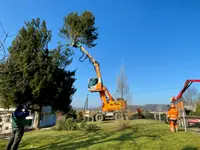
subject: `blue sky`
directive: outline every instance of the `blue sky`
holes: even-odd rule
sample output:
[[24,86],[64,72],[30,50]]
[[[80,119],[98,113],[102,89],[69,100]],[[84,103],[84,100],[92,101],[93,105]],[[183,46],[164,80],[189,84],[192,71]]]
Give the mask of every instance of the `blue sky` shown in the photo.
[[[63,23],[63,17],[71,12],[82,12],[85,10],[89,10],[93,12],[96,18],[96,24],[99,28],[99,38],[96,42],[98,45],[94,48],[88,50],[100,64],[102,74],[104,82],[112,95],[116,90],[116,76],[123,59],[123,62],[133,97],[132,104],[140,105],[145,104],[165,104],[169,103],[169,98],[174,95],[178,95],[186,79],[199,79],[200,75],[200,49],[200,2],[196,0],[191,1],[181,0],[139,0],[123,0],[103,0],[99,1],[89,0],[60,0],[54,1],[40,0],[28,1],[22,0],[18,1],[2,0],[0,7],[0,20],[6,30],[11,26],[12,33],[16,33],[24,25],[24,21],[29,21],[33,18],[39,17],[43,20],[46,20],[48,28],[52,30],[53,36],[50,47],[55,47],[60,38],[58,36],[59,28],[61,28]],[[87,89],[88,78],[96,76],[92,65],[87,61],[82,63],[78,60],[81,55],[78,49],[75,53],[74,60],[69,69],[77,69],[76,77],[77,79],[75,84],[77,90],[72,103],[74,107],[83,107],[87,94],[89,94],[89,106],[100,106],[101,102],[98,93],[90,93]],[[8,46],[12,40],[11,38],[6,41]]]

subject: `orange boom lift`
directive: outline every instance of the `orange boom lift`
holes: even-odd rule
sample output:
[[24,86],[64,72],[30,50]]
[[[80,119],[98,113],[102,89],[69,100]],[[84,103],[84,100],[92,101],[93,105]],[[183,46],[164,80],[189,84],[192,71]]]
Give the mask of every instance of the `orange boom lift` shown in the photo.
[[99,92],[101,101],[102,101],[102,105],[101,112],[97,112],[92,114],[92,118],[93,116],[96,121],[102,121],[105,119],[122,119],[126,115],[123,113],[126,108],[127,104],[125,100],[123,99],[114,99],[112,95],[109,92],[105,85],[103,85],[102,76],[101,77],[100,67],[99,63],[88,53],[80,43],[72,43],[71,45],[74,47],[79,48],[86,56],[87,59],[88,57],[90,61],[93,65],[96,73],[96,77],[92,78],[89,79],[88,88],[89,91],[92,92]]

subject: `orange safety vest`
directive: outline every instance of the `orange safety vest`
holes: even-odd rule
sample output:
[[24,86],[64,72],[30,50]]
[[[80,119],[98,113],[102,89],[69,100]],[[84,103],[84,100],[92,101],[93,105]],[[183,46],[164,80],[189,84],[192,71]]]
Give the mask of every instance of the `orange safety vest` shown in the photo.
[[137,108],[137,112],[140,113],[141,113],[141,109],[139,108]]
[[175,108],[171,108],[168,112],[168,116],[170,120],[177,120],[178,114],[178,110]]

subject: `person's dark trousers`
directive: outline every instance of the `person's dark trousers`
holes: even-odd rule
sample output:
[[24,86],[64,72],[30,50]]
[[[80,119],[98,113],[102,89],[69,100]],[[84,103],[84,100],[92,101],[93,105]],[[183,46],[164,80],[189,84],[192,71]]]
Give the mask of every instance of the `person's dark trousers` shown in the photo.
[[[13,150],[17,150],[20,142],[23,136],[24,132],[24,128],[13,128],[12,134],[6,147],[6,150]],[[12,149],[11,148],[12,146]]]

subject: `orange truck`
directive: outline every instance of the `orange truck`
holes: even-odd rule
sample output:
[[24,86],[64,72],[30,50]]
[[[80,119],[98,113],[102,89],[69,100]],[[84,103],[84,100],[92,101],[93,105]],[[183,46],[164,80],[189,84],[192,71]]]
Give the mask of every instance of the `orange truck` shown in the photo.
[[88,88],[89,91],[92,92],[97,92],[100,94],[100,98],[102,102],[102,106],[101,111],[97,112],[93,112],[90,116],[87,114],[91,113],[87,110],[85,112],[85,117],[94,117],[92,118],[96,121],[101,121],[109,119],[113,119],[117,120],[126,117],[125,112],[127,105],[126,101],[123,99],[117,98],[119,99],[114,99],[112,95],[111,95],[106,87],[103,83],[101,74],[100,70],[100,66],[98,62],[87,52],[81,44],[77,43],[72,43],[72,46],[78,48],[83,52],[93,65],[95,69],[96,73],[96,77],[92,78],[89,79]]

